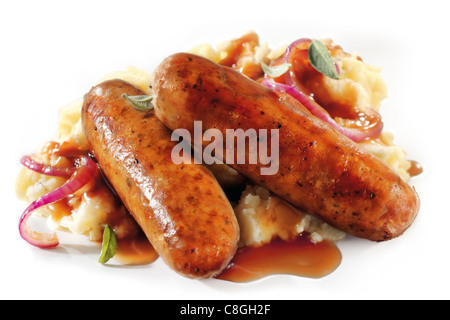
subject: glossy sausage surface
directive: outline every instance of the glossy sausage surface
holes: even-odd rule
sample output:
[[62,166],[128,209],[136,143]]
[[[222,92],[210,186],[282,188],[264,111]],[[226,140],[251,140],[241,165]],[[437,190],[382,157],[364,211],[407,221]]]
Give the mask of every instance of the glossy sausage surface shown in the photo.
[[[296,101],[282,96],[229,68],[218,65],[204,58],[186,53],[179,53],[166,58],[156,70],[153,91],[156,116],[171,129],[184,128],[194,134],[193,127],[194,121],[202,121],[202,131],[212,128],[219,129],[225,138],[227,129],[279,129],[279,171],[273,175],[261,175],[261,164],[229,164],[235,169],[255,182],[269,189],[295,206],[303,209],[330,224],[352,235],[376,241],[389,240],[402,234],[413,223],[419,208],[419,200],[415,190],[379,160],[352,141],[312,115]],[[204,141],[204,146],[209,145],[210,141]]]
[[178,143],[171,141],[171,132],[154,115],[154,111],[142,112],[133,107],[121,94],[142,95],[146,94],[129,83],[119,80],[109,80],[94,87],[85,95],[82,113],[82,124],[93,153],[106,177],[130,212],[141,227],[155,249],[167,264],[182,275],[192,278],[205,278],[217,275],[229,262],[235,253],[239,236],[239,228],[231,206],[224,193],[211,173],[203,165],[189,164],[176,165],[171,160],[172,148]]

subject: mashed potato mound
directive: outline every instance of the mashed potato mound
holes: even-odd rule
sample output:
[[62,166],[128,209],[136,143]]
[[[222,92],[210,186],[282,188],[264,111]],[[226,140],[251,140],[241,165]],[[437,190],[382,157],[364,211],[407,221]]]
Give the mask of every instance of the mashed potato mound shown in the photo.
[[269,243],[273,238],[278,237],[284,240],[292,240],[303,232],[307,232],[311,234],[311,239],[315,242],[319,242],[323,240],[338,241],[345,237],[345,233],[325,223],[314,217],[296,209],[280,198],[261,186],[255,185],[247,185],[239,203],[234,209],[240,226],[240,246],[254,245],[261,245]]
[[103,77],[98,83],[100,83],[109,80],[116,79],[120,79],[128,82],[134,85],[149,95],[151,95],[151,84],[153,83],[152,78],[153,75],[148,73],[145,71],[134,66],[127,66],[125,71],[121,71],[113,72]]
[[82,129],[81,120],[81,110],[83,102],[83,98],[75,101],[60,109],[59,113],[58,126],[58,141],[63,142],[70,142],[77,146],[81,150],[88,150],[89,146],[85,135]]
[[381,132],[380,139],[364,142],[360,144],[362,147],[377,157],[382,160],[391,168],[401,176],[404,180],[408,181],[410,178],[409,170],[411,166],[411,162],[406,159],[406,152],[400,147],[394,144],[393,141],[394,137],[392,133],[386,132]]

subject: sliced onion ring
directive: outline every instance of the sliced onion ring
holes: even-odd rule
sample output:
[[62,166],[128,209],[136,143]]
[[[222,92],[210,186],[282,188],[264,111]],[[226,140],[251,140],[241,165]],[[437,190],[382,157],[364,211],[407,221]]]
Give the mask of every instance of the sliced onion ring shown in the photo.
[[[307,38],[301,38],[291,43],[286,50],[284,56],[284,62],[287,63],[291,63],[292,53],[297,47],[307,42],[311,42],[311,39]],[[302,50],[306,50],[309,48],[304,48],[306,49],[302,49]]]
[[[340,132],[355,142],[362,142],[369,139],[378,137],[384,127],[382,121],[378,121],[366,130],[362,130],[355,128],[345,128],[336,123],[334,119],[330,116],[326,110],[299,90],[293,86],[279,83],[268,79],[264,79],[261,84],[277,92],[285,92],[297,100],[315,116],[327,123]],[[377,113],[374,110],[370,112]]]
[[19,227],[19,231],[22,238],[30,244],[40,248],[51,248],[57,246],[59,243],[56,233],[42,233],[34,231],[27,223],[29,218],[34,210],[42,206],[58,201],[80,189],[90,181],[95,174],[97,167],[96,163],[88,156],[81,157],[76,170],[70,179],[60,187],[37,199],[28,206],[20,218]]
[[[295,41],[290,44],[286,50],[284,56],[284,61],[285,63],[289,63],[294,66],[292,59],[293,57],[293,53],[296,48],[304,44],[304,43],[311,42],[311,39],[307,38],[303,38]],[[293,71],[291,70],[285,74],[283,78],[287,85],[294,86],[295,84],[293,78],[292,80]],[[307,50],[307,48],[303,48],[300,50]]]
[[31,156],[23,156],[20,161],[22,165],[23,165],[29,169],[45,175],[52,176],[62,177],[67,179],[71,177],[74,172],[76,171],[76,167],[57,167],[40,163],[32,158]]

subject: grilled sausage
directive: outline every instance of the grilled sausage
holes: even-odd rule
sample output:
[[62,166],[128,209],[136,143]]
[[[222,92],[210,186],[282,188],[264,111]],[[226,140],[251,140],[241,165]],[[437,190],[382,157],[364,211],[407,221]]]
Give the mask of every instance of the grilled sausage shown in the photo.
[[[413,223],[419,208],[419,199],[414,189],[382,162],[349,139],[309,113],[298,101],[284,97],[231,69],[221,66],[201,57],[184,53],[178,53],[165,59],[156,70],[153,88],[153,94],[156,116],[171,129],[184,128],[193,133],[194,121],[202,121],[202,130],[213,128],[220,130],[225,137],[227,129],[279,129],[279,171],[273,175],[261,175],[261,164],[229,164],[235,169],[255,182],[265,187],[294,205],[351,235],[376,241],[388,240],[400,235]],[[204,147],[211,142],[203,142]]]
[[106,177],[159,254],[167,264],[180,274],[192,278],[205,278],[214,276],[227,266],[236,251],[239,235],[239,227],[230,204],[213,175],[203,165],[189,164],[175,165],[171,160],[171,152],[176,142],[171,141],[171,132],[154,115],[153,110],[147,112],[139,111],[130,104],[121,94],[140,95],[146,94],[129,83],[119,80],[109,80],[94,87],[85,95],[82,113],[82,125],[93,153]]

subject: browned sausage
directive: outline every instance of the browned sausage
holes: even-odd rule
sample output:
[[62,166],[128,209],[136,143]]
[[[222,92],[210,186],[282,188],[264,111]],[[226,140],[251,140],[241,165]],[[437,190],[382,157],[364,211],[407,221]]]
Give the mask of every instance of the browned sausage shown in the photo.
[[[261,175],[261,164],[230,164],[235,169],[255,182],[264,186],[294,205],[303,209],[330,224],[352,235],[376,241],[388,240],[400,235],[413,223],[419,208],[419,200],[415,190],[379,160],[352,141],[312,115],[296,101],[284,99],[271,90],[229,68],[218,65],[204,58],[180,52],[165,59],[156,70],[153,93],[156,116],[171,129],[184,128],[193,133],[194,120],[201,120],[203,131],[212,128],[219,129],[225,137],[226,129],[279,129],[279,171],[273,175]],[[211,142],[204,140],[204,146]]]
[[93,87],[85,97],[82,112],[82,125],[92,151],[106,176],[123,202],[145,233],[152,245],[167,264],[182,275],[192,278],[203,278],[215,276],[227,265],[235,253],[239,236],[239,227],[230,204],[213,175],[202,165],[186,164],[176,165],[171,160],[171,151],[176,142],[171,141],[171,132],[154,115],[154,111],[140,112],[121,96],[125,93],[130,96],[146,94],[129,83],[119,80],[110,80]]

